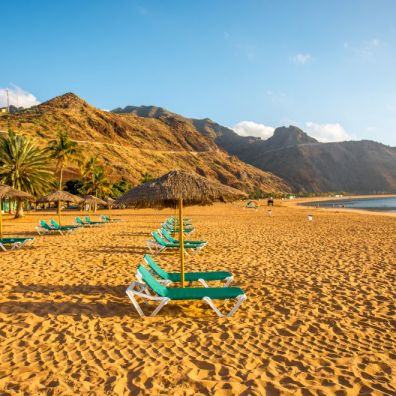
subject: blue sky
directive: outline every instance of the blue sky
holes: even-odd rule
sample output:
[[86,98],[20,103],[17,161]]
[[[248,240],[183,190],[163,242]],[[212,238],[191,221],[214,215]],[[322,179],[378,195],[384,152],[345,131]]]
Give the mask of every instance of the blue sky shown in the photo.
[[299,0],[271,1],[227,0],[173,1],[93,0],[45,1],[21,0],[1,2],[1,20],[0,105],[4,98],[4,88],[8,87],[18,94],[19,104],[29,104],[72,91],[96,106],[105,109],[128,105],[157,105],[187,116],[198,118],[208,117],[224,125],[234,127],[240,134],[254,134],[267,138],[276,126],[295,124],[324,141],[351,139],[371,139],[396,146],[396,0]]

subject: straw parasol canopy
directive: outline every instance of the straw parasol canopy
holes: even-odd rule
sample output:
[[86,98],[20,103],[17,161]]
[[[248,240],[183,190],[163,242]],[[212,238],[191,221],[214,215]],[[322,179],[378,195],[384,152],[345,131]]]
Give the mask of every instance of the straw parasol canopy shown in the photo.
[[88,204],[90,205],[94,204],[99,205],[107,205],[107,202],[103,200],[92,195],[88,195],[84,197],[83,202],[84,204]]
[[2,231],[2,217],[1,202],[3,198],[16,198],[20,199],[33,201],[35,199],[32,195],[28,193],[3,184],[0,184],[0,237],[1,239],[3,234]]
[[94,208],[95,213],[96,211],[97,205],[100,205],[107,206],[107,202],[103,200],[92,195],[89,195],[85,196],[83,201],[84,205],[87,204],[91,207],[93,206]]
[[0,187],[0,199],[5,198],[17,198],[24,199],[32,201],[34,201],[35,198],[30,194],[26,192],[13,188],[7,185],[1,184]]
[[107,206],[110,207],[114,206],[114,204],[115,200],[110,197],[109,197],[105,199]]
[[58,203],[58,207],[57,211],[58,215],[58,220],[60,224],[61,222],[61,202],[76,203],[80,203],[84,200],[82,198],[75,195],[69,193],[65,191],[57,190],[47,195],[42,197],[37,200],[38,203],[56,202]]
[[116,206],[126,206],[140,208],[154,207],[155,208],[174,207],[179,206],[179,237],[182,287],[184,287],[184,243],[183,220],[183,204],[187,206],[196,205],[209,205],[216,201],[229,202],[243,198],[247,198],[247,194],[238,190],[207,179],[201,176],[178,170],[174,170],[152,181],[145,183],[130,190],[115,201]]
[[152,207],[156,208],[173,207],[177,206],[181,197],[184,206],[201,205],[209,205],[216,201],[229,202],[240,199],[247,198],[247,194],[239,190],[224,185],[217,182],[213,182],[201,176],[178,170],[174,170],[156,179],[133,188],[116,200],[115,204],[119,206],[125,206],[139,208]]
[[72,194],[65,191],[63,191],[57,190],[47,195],[42,197],[37,200],[38,203],[59,202],[65,202],[80,203],[84,200],[82,198]]

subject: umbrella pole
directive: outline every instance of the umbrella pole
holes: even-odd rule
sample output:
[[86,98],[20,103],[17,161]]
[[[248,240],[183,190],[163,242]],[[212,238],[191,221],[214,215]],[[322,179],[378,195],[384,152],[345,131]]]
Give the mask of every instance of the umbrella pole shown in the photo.
[[179,200],[179,241],[180,249],[181,269],[181,285],[183,289],[185,287],[184,272],[184,244],[183,215],[183,200],[181,197]]
[[60,226],[61,224],[61,201],[58,201],[58,207],[57,211],[58,215],[58,222]]
[[2,215],[2,199],[0,199],[0,238],[4,237],[3,236],[3,230]]

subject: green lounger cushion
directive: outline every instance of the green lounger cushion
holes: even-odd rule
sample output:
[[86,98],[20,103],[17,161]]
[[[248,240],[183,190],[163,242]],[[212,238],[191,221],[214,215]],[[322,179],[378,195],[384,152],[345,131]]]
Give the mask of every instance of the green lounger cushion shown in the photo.
[[[161,231],[165,237],[166,238],[172,243],[179,243],[179,241],[172,237],[165,228],[162,228]],[[187,244],[196,244],[200,245],[208,243],[204,241],[192,240],[184,240],[184,243]]]
[[[169,232],[174,233],[178,233],[179,231],[179,229],[169,225],[169,224],[164,223],[163,225]],[[191,232],[194,231],[194,228],[184,228],[183,231],[186,235],[187,234]]]
[[34,238],[0,238],[0,243],[5,244],[7,244],[22,243],[28,240],[34,240]]
[[47,224],[45,220],[40,220],[39,225],[40,223],[40,227],[45,228],[43,229],[54,231],[54,229]]
[[87,223],[92,224],[106,224],[106,222],[102,221],[91,221],[91,220],[89,216],[85,216],[85,219]]
[[[178,248],[180,247],[179,243],[169,243],[165,241],[159,236],[158,232],[154,231],[153,233],[152,231],[152,236],[153,236],[156,242],[162,246],[169,248]],[[185,243],[184,246],[185,249],[195,249],[201,247],[201,245],[198,245]]]
[[75,225],[70,225],[62,226],[58,224],[55,220],[51,219],[50,222],[54,228],[55,227],[57,229],[64,230],[68,230],[80,228],[79,226]]
[[138,270],[144,281],[154,292],[163,297],[167,297],[173,300],[192,300],[201,299],[204,297],[208,297],[214,299],[226,299],[235,298],[246,293],[238,287],[199,288],[168,288],[160,284],[143,265],[139,265]]
[[[186,272],[184,277],[185,281],[189,282],[198,281],[199,279],[203,279],[209,281],[223,280],[233,275],[227,271],[212,271],[210,272]],[[157,275],[163,279],[169,280],[173,282],[181,282],[181,274],[177,272],[169,273],[163,270],[147,253],[144,257],[145,261],[149,266]]]

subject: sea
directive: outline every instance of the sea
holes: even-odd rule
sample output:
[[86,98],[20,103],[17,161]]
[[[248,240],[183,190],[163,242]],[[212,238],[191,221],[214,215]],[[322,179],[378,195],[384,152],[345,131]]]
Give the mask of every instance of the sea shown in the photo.
[[383,212],[391,212],[396,213],[396,197],[381,197],[376,198],[365,198],[341,199],[325,201],[319,201],[300,204],[305,206],[327,208],[341,208],[354,209],[374,211]]

